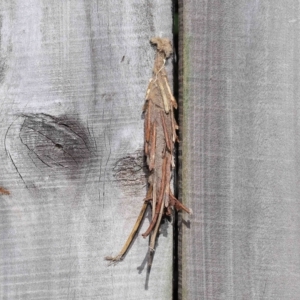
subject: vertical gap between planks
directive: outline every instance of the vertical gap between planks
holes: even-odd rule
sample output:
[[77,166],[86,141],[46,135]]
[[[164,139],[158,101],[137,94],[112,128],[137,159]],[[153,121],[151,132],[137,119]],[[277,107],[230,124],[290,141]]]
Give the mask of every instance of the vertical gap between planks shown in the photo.
[[[181,260],[180,256],[182,251],[179,251],[180,242],[179,241],[179,231],[180,213],[175,210],[174,209],[173,243],[173,300],[178,300],[181,298],[179,296],[181,288],[180,289],[181,283],[181,265],[180,267]],[[179,54],[179,32],[181,27],[179,23],[179,0],[173,0],[173,46],[174,50],[173,63],[173,87],[175,99],[179,101],[180,95],[179,96],[180,91],[179,70],[180,69],[179,64],[180,55]],[[177,199],[180,199],[181,194],[179,190],[179,186],[181,178],[179,171],[180,166],[179,164],[180,148],[178,144],[176,144],[176,154],[175,158],[176,160],[176,168],[174,172],[174,192]],[[180,105],[178,109],[175,113],[175,117],[179,125],[179,138],[181,141],[180,120],[179,116],[181,108]]]
[[[183,135],[182,137],[183,129],[183,55],[183,0],[174,0],[174,21],[177,22],[177,29],[174,25],[174,45],[176,56],[176,60],[174,64],[174,93],[178,102],[178,109],[176,113],[176,117],[179,125],[179,130],[178,134],[179,138],[179,142],[176,149],[176,180],[175,185],[176,187],[175,192],[177,197],[181,202],[183,197],[182,182],[183,178],[182,173],[182,145]],[[173,274],[174,278],[173,287],[173,300],[182,300],[182,237],[181,233],[182,221],[182,212],[175,212],[174,240],[174,253]]]

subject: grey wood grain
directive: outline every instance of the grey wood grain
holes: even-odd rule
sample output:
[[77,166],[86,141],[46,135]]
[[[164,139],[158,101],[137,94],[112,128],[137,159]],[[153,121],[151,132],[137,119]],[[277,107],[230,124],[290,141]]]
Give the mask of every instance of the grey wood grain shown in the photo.
[[[75,1],[18,0],[14,1],[2,1],[0,5],[1,50],[0,55],[0,186],[10,191],[10,195],[0,195],[0,299],[10,299],[172,299],[172,224],[164,224],[159,240],[150,277],[146,273],[146,258],[149,240],[138,237],[124,261],[115,266],[108,267],[105,256],[118,253],[134,223],[146,192],[145,175],[142,168],[143,127],[142,108],[148,80],[151,76],[154,52],[149,43],[150,38],[157,35],[171,38],[172,31],[171,1]],[[147,218],[141,231],[150,224]]]
[[192,207],[194,214],[190,219],[183,215],[181,242],[182,249],[181,290],[180,299],[298,299],[300,292],[300,181],[299,121],[300,97],[299,91],[300,79],[299,49],[300,45],[299,1],[263,1],[249,0],[219,1],[200,1],[188,0],[181,3],[183,22],[181,41],[181,78],[183,83],[181,102],[182,111],[181,120],[182,181],[181,192],[185,205]]

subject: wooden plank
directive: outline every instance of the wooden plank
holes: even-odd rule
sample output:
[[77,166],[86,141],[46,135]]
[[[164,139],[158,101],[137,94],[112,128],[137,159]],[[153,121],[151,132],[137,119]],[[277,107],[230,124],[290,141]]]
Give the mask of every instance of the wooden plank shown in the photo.
[[[172,37],[171,1],[103,1],[17,0],[0,2],[1,25],[0,84],[1,137],[0,150],[1,167],[0,185],[9,191],[10,195],[0,194],[0,231],[1,235],[0,252],[0,299],[10,299],[172,299],[172,225],[167,223],[163,226],[150,276],[146,274],[148,240],[138,236],[125,260],[117,265],[109,267],[104,257],[118,252],[130,231],[141,208],[146,191],[145,174],[143,170],[143,128],[142,109],[148,81],[151,76],[155,51],[150,46],[149,39],[154,36]],[[149,217],[144,222],[141,232],[145,230],[149,223]],[[171,72],[170,62],[167,69]]]
[[298,299],[300,292],[300,266],[299,262],[300,240],[300,190],[299,113],[300,103],[299,85],[300,73],[299,52],[300,44],[299,1],[266,1],[244,0],[223,1],[217,0],[207,1],[181,0],[182,27],[181,44],[181,79],[183,84],[181,92],[181,141],[181,175],[182,179],[181,192],[184,204],[193,209],[194,215],[187,224],[188,217],[183,216],[181,243],[181,299]]

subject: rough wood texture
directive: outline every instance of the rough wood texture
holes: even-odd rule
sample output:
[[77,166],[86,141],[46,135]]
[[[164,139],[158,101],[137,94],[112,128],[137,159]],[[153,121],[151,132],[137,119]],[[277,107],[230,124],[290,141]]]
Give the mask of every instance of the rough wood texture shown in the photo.
[[194,210],[190,227],[182,224],[182,246],[181,299],[298,299],[300,292],[300,150],[299,122],[300,100],[300,55],[299,0],[267,1],[245,0],[223,1],[219,0],[205,1],[188,0],[181,4],[183,22],[180,52],[183,58],[181,66],[183,86],[181,101],[182,112],[180,125],[182,130],[181,139],[182,186],[181,190],[185,204]]
[[[146,189],[146,181],[143,169],[143,127],[142,110],[146,88],[151,75],[155,50],[150,47],[149,39],[154,36],[171,37],[171,1],[74,1],[19,0],[15,1],[2,1],[0,5],[1,50],[0,55],[0,152],[1,165],[0,180],[0,230],[0,299],[20,299],[172,299],[172,225],[165,223],[160,236],[150,277],[146,275],[146,255],[148,251],[148,240],[138,236],[125,261],[109,268],[103,258],[117,251],[130,231],[142,204]],[[141,234],[149,224],[149,219],[144,222]]]

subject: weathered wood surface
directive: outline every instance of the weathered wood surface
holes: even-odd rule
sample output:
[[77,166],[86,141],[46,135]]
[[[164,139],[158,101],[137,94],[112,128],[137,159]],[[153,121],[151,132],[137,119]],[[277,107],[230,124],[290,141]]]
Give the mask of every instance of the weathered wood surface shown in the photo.
[[[146,192],[145,177],[142,167],[143,128],[142,109],[148,81],[151,76],[154,52],[149,43],[149,39],[154,36],[172,37],[171,1],[75,1],[18,0],[14,1],[2,1],[0,5],[1,37],[0,84],[0,156],[1,162],[0,185],[10,191],[10,195],[0,195],[0,299],[172,299],[172,232],[170,224],[164,225],[159,240],[150,277],[146,276],[146,260],[148,240],[138,237],[124,261],[115,266],[108,267],[104,257],[118,252],[134,223]],[[141,230],[145,230],[149,223],[147,218]]]
[[183,110],[181,118],[182,162],[182,193],[185,205],[192,207],[194,214],[189,227],[182,223],[182,248],[181,299],[299,299],[300,289],[300,146],[300,125],[299,121],[300,101],[300,24],[299,20],[300,8],[298,0],[276,1],[239,0],[227,1],[216,0],[210,1],[186,0],[181,8],[183,15],[183,32],[181,36],[182,72],[183,87],[181,103]]

